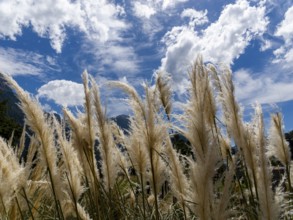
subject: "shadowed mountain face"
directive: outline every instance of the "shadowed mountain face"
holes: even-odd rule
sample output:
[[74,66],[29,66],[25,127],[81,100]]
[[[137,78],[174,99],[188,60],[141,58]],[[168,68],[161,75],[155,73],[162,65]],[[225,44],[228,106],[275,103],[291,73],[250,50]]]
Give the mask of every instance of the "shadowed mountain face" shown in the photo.
[[129,132],[130,126],[130,119],[128,115],[119,115],[115,117],[112,117],[111,120],[113,120],[126,134],[128,130]]
[[7,116],[14,119],[18,124],[23,125],[24,119],[24,115],[18,105],[19,101],[15,94],[11,89],[10,87],[6,85],[5,81],[0,77],[0,103],[6,102],[5,103],[6,109],[5,108],[6,118]]
[[13,144],[17,144],[21,134],[23,125],[24,117],[24,115],[20,109],[17,104],[19,102],[17,98],[11,89],[5,83],[1,77],[0,78],[0,136],[4,138],[5,139],[9,139],[14,131],[14,139]]

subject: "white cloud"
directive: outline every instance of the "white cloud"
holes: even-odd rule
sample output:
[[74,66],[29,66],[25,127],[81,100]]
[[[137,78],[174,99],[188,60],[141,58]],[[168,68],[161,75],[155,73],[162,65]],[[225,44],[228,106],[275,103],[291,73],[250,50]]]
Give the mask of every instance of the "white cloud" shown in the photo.
[[172,7],[175,7],[177,4],[182,3],[187,1],[189,0],[158,0],[156,1],[162,3],[162,8],[165,9]]
[[279,25],[275,34],[276,36],[280,36],[284,38],[284,39],[287,44],[291,44],[293,40],[293,6],[289,8],[285,14],[284,19]]
[[115,116],[124,114],[125,115],[130,115],[131,111],[131,106],[130,108],[129,104],[126,99],[114,98],[108,98],[106,102],[104,106],[105,106],[107,111],[107,115],[110,117],[114,117]]
[[268,74],[263,74],[254,76],[250,71],[245,69],[242,69],[234,73],[234,79],[236,94],[237,99],[241,102],[246,105],[251,104],[257,102],[261,104],[269,104],[293,100],[293,79],[287,78],[286,79],[285,74],[280,74],[284,77],[280,77],[280,75],[276,75],[271,72],[266,73]]
[[239,0],[234,4],[230,4],[225,6],[218,20],[211,24],[206,29],[198,31],[188,25],[173,27],[171,31],[167,32],[162,41],[166,46],[166,52],[165,56],[161,61],[161,69],[162,69],[172,74],[173,78],[177,85],[177,89],[185,87],[184,79],[183,75],[187,72],[198,53],[201,53],[206,61],[218,63],[232,64],[234,59],[238,58],[242,54],[253,38],[261,36],[266,30],[268,21],[265,15],[265,10],[264,6],[251,6],[247,0]]
[[275,36],[282,38],[284,40],[284,44],[282,45],[274,51],[274,55],[276,56],[274,60],[275,63],[279,63],[284,68],[292,68],[293,66],[293,15],[293,6],[286,11],[283,21],[280,22],[275,33]]
[[135,16],[139,18],[142,25],[141,27],[143,32],[149,37],[150,41],[151,42],[156,34],[162,30],[164,29],[165,23],[164,25],[164,20],[168,19],[172,17],[177,16],[177,13],[176,6],[180,4],[189,1],[187,0],[135,0],[137,1],[132,1],[132,11],[134,12],[134,16]]
[[133,9],[135,13],[136,16],[140,17],[145,16],[144,13],[149,14],[150,14],[150,16],[163,11],[166,10],[171,9],[177,6],[178,4],[183,3],[189,1],[187,0],[138,0],[133,3]]
[[136,54],[135,49],[131,46],[126,46],[115,43],[110,42],[106,44],[96,44],[92,42],[88,42],[83,45],[85,51],[89,53],[93,54],[99,66],[93,67],[94,71],[98,69],[99,73],[104,73],[106,69],[108,72],[112,71],[119,76],[119,74],[134,74],[138,72],[139,68],[139,61]]
[[181,14],[181,17],[184,18],[186,17],[190,19],[189,24],[190,26],[194,28],[196,25],[200,25],[204,24],[208,22],[207,14],[207,10],[203,11],[198,11],[194,9],[191,8],[187,8],[189,9],[185,9]]
[[134,2],[133,7],[134,15],[138,17],[150,19],[149,18],[156,13],[155,9],[151,6],[143,4],[139,2]]
[[0,3],[0,37],[15,40],[17,36],[22,34],[22,28],[29,26],[40,36],[49,38],[51,42],[51,46],[59,53],[61,52],[63,43],[66,38],[66,28],[76,28],[85,34],[87,38],[101,42],[105,42],[109,40],[120,39],[120,32],[126,30],[128,26],[120,17],[123,12],[122,6],[118,6],[105,0],[89,0],[85,1],[79,0],[40,0],[36,1],[30,0],[25,0],[21,1],[15,0],[2,0]]
[[42,75],[45,69],[47,72],[48,70],[53,71],[60,71],[60,68],[53,57],[49,56],[45,56],[32,52],[31,52],[9,48],[4,48],[0,47],[0,71],[4,72],[13,76],[20,75]]
[[[21,35],[23,28],[29,26],[40,36],[50,39],[51,46],[56,52],[60,53],[64,42],[67,36],[67,29],[73,29],[80,32],[83,40],[81,44],[88,44],[87,50],[83,51],[92,53],[100,63],[103,68],[108,66],[110,70],[117,71],[126,71],[132,73],[138,70],[137,56],[132,46],[126,45],[122,35],[131,27],[123,18],[125,13],[124,8],[110,1],[104,0],[74,0],[40,0],[36,1],[30,0],[25,0],[21,1],[15,0],[2,0],[0,3],[0,38],[7,38],[15,40],[17,36]],[[17,71],[14,67],[13,71],[19,74],[24,71],[26,75],[30,70],[36,74],[42,70],[36,69],[28,64],[24,65],[19,61],[18,66],[20,66]],[[11,70],[13,64],[5,62],[5,69]],[[46,62],[50,63],[49,58]]]
[[128,84],[129,83],[126,76],[122,76],[124,77],[121,77],[117,80],[124,83],[126,83]]
[[84,85],[70,81],[64,80],[53,80],[44,85],[39,88],[37,92],[38,92],[37,97],[40,98],[44,98],[49,100],[53,100],[56,104],[63,106],[69,106],[67,107],[82,105],[84,101],[84,97],[83,86]]

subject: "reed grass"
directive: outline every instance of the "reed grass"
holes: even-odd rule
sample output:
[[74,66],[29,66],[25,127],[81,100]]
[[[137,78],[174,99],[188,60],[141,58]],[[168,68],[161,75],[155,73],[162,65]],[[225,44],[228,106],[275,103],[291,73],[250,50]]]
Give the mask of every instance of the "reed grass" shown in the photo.
[[[10,76],[1,73],[1,76],[16,93],[20,101],[19,105],[24,112],[26,124],[18,146],[12,146],[13,134],[8,141],[0,137],[0,219],[183,219],[221,220],[228,219],[293,219],[292,192],[292,165],[289,147],[284,137],[281,113],[274,114],[269,132],[265,130],[261,106],[256,104],[254,115],[249,123],[243,120],[241,109],[235,97],[231,70],[204,64],[203,59],[199,56],[189,72],[190,83],[184,113],[179,115],[172,113],[172,94],[170,77],[164,73],[157,74],[154,86],[143,85],[145,93],[141,96],[131,85],[120,82],[111,82],[110,85],[121,89],[129,96],[128,101],[133,113],[130,119],[130,129],[124,134],[116,123],[108,120],[106,111],[102,104],[99,89],[94,78],[85,71],[82,75],[85,95],[83,111],[75,114],[64,108],[64,116],[60,122],[51,115],[45,114],[37,100],[24,91]],[[180,135],[187,140],[184,145],[172,141],[174,135]],[[188,148],[192,151],[191,155],[184,155],[181,148]],[[238,150],[233,155],[231,143],[235,143]],[[30,146],[25,146],[28,140]]]

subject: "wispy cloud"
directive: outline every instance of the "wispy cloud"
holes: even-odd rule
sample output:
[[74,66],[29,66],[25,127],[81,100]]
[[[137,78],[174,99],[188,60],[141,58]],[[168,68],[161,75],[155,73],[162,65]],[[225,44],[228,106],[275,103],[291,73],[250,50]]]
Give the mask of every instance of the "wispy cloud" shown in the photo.
[[141,25],[141,29],[143,33],[147,35],[150,42],[152,42],[157,34],[167,28],[165,27],[169,26],[171,19],[178,16],[177,6],[188,1],[189,0],[138,0],[136,1],[132,1],[131,6],[131,10],[132,14],[138,18]]
[[19,75],[43,75],[47,71],[60,71],[60,67],[58,65],[54,57],[48,56],[44,56],[40,54],[23,50],[18,49],[6,48],[0,47],[0,69],[1,71],[14,76]]
[[194,9],[190,8],[187,8],[189,9],[185,9],[181,14],[181,17],[184,18],[188,18],[189,20],[189,26],[192,26],[190,27],[195,28],[196,25],[200,25],[204,24],[208,22],[207,11],[208,10],[202,11],[198,11]]
[[236,95],[239,101],[246,105],[252,104],[256,102],[263,104],[273,104],[293,100],[293,80],[290,76],[293,72],[288,73],[283,71],[277,66],[271,65],[265,70],[260,74],[253,74],[249,69],[243,69],[239,70],[234,73],[234,79],[235,85]]
[[90,66],[90,70],[104,76],[108,76],[110,77],[109,73],[111,73],[111,77],[116,76],[114,77],[119,77],[126,74],[129,75],[135,75],[139,70],[140,61],[133,46],[124,44],[117,42],[110,42],[98,44],[90,41],[83,42],[83,51],[86,51],[86,53],[91,55],[94,62]]

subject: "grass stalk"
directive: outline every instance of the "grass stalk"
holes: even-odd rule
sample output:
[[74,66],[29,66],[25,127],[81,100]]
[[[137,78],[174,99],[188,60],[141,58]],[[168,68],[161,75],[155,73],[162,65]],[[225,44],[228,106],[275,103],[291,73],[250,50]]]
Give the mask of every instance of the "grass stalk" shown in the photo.
[[32,211],[31,208],[30,203],[28,199],[27,195],[24,188],[22,186],[22,189],[23,195],[27,204],[29,212],[31,216],[32,220],[34,220],[34,216]]
[[23,215],[22,210],[21,210],[19,202],[17,198],[17,194],[15,197],[15,198],[18,209],[19,212],[22,220],[24,220],[25,219]]

